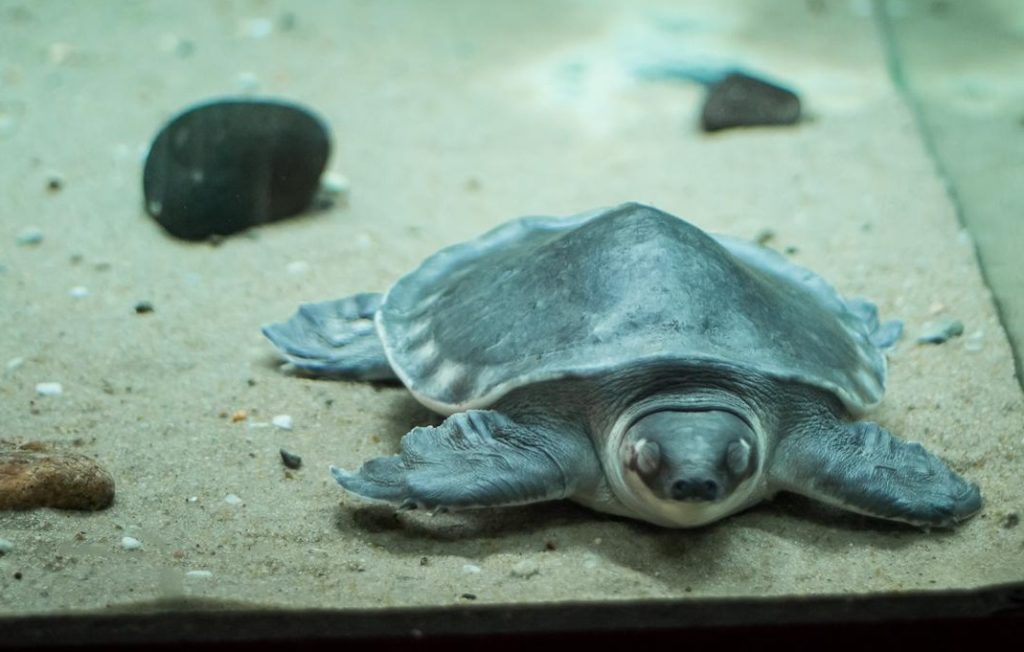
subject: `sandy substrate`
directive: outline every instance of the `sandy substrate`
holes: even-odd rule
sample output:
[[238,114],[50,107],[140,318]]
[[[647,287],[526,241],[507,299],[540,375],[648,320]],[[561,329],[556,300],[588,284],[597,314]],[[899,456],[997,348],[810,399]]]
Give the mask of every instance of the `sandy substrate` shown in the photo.
[[[1020,476],[1024,411],[1008,345],[965,235],[911,118],[888,79],[873,21],[838,2],[811,13],[799,2],[782,11],[759,2],[649,3],[629,11],[588,3],[288,3],[291,25],[280,29],[284,3],[94,3],[0,2],[0,98],[12,116],[0,141],[0,362],[24,359],[0,377],[0,438],[57,441],[100,459],[117,480],[116,503],[101,513],[38,511],[0,514],[0,536],[14,545],[0,560],[0,615],[119,609],[158,601],[208,599],[285,607],[368,608],[397,606],[869,593],[975,587],[1024,579],[1024,526],[1009,527],[1024,507]],[[399,388],[305,379],[284,374],[258,327],[290,315],[298,303],[384,288],[431,252],[521,214],[565,215],[626,200],[649,202],[712,230],[750,238],[770,228],[775,246],[832,281],[843,293],[877,300],[884,317],[903,319],[912,337],[936,310],[964,321],[966,334],[941,346],[917,346],[907,337],[890,357],[890,390],[874,418],[896,433],[923,442],[984,489],[985,511],[954,532],[925,532],[853,516],[789,497],[698,531],[671,531],[601,515],[567,503],[431,517],[358,502],[342,494],[325,469],[395,452],[402,433],[437,419]],[[140,152],[167,118],[187,104],[257,85],[259,92],[314,106],[335,130],[331,167],[351,179],[350,202],[327,213],[261,228],[214,247],[169,239],[141,210]],[[633,67],[694,57],[739,62],[788,82],[802,93],[810,119],[798,127],[701,135],[694,128],[702,90],[686,83],[638,81]],[[303,456],[305,467],[288,475],[277,454],[282,445]],[[15,246],[17,234],[32,225],[45,235],[38,246]],[[44,380],[63,383],[63,395],[39,398],[33,388]],[[294,431],[267,425],[279,413],[293,416]],[[142,542],[140,551],[121,548],[126,534]],[[61,191],[46,190],[51,173],[64,179]],[[140,300],[153,302],[153,314],[135,314]],[[68,295],[76,285],[89,288],[84,299]]]

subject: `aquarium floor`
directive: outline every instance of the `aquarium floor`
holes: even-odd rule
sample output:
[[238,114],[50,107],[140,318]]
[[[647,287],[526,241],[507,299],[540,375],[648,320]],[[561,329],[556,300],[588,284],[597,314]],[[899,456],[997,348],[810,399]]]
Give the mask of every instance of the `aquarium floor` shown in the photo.
[[[772,7],[760,2],[648,3],[625,10],[614,3],[89,3],[0,3],[17,20],[0,20],[0,101],[17,109],[0,142],[0,362],[22,359],[0,372],[0,438],[56,442],[97,458],[117,479],[116,503],[96,514],[45,510],[0,514],[0,533],[14,548],[0,557],[0,616],[127,610],[169,604],[342,610],[581,601],[847,595],[971,588],[1024,579],[1023,408],[1007,342],[974,255],[911,117],[888,79],[873,21],[850,13],[850,2]],[[845,514],[793,497],[781,497],[719,524],[692,531],[672,531],[594,513],[568,502],[438,516],[364,504],[344,495],[327,474],[329,463],[352,469],[369,457],[393,453],[407,429],[437,420],[400,388],[306,379],[283,374],[259,327],[290,315],[298,303],[384,288],[434,250],[522,214],[565,215],[626,200],[649,202],[710,230],[751,238],[771,230],[770,244],[831,280],[843,293],[875,299],[884,317],[904,319],[908,334],[890,357],[889,392],[873,418],[903,437],[921,441],[984,489],[986,508],[956,531],[928,532]],[[240,85],[314,106],[334,129],[332,168],[352,182],[348,205],[211,244],[188,244],[168,238],[142,211],[140,151],[168,117],[195,100],[238,92]],[[807,120],[793,128],[737,130],[707,137],[694,128],[703,90],[686,82],[638,81],[631,67],[699,55],[738,61],[792,84],[804,97]],[[963,320],[965,335],[938,346],[915,345],[914,337],[935,314]],[[304,458],[302,469],[288,473],[278,457],[282,446]],[[27,226],[42,230],[41,244],[15,247],[16,236]],[[35,385],[49,380],[64,384],[61,396],[36,396]],[[291,432],[268,425],[280,413],[294,418]],[[124,535],[141,541],[141,550],[123,549]],[[138,301],[152,302],[153,313],[136,314]],[[59,191],[46,188],[52,174],[63,179]]]

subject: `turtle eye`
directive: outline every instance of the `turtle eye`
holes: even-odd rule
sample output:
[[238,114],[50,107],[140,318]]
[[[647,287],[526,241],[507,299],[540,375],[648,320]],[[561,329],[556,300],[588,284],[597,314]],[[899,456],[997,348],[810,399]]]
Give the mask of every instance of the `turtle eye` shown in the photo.
[[751,447],[747,442],[742,439],[729,444],[726,455],[726,462],[729,469],[734,475],[740,475],[746,472],[749,467],[751,455],[750,454]]
[[643,476],[652,476],[658,469],[661,462],[661,450],[658,444],[650,440],[642,439],[634,443],[631,463],[631,467]]

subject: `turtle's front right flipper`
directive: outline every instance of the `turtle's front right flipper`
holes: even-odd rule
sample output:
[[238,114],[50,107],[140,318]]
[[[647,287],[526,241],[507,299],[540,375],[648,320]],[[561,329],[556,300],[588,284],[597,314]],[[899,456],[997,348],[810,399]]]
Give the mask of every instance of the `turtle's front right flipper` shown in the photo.
[[406,508],[417,507],[442,510],[522,504],[571,497],[579,485],[600,475],[599,463],[588,438],[560,432],[554,433],[538,426],[524,426],[493,410],[471,410],[450,416],[438,427],[416,427],[402,438],[400,454],[369,460],[355,474],[331,466],[335,479],[348,491],[368,498],[392,502]]
[[383,346],[377,334],[373,319],[383,296],[375,293],[361,293],[343,299],[313,304],[303,304],[290,319],[262,327],[262,331],[287,360],[298,368],[317,374],[372,381],[396,379],[385,355]]
[[869,422],[845,423],[836,422],[824,432],[819,430],[793,433],[782,440],[777,448],[771,471],[772,480],[777,487],[871,516],[900,521],[924,527],[949,527],[972,516],[982,508],[982,499],[978,486],[968,482],[920,444],[901,440],[876,424]]

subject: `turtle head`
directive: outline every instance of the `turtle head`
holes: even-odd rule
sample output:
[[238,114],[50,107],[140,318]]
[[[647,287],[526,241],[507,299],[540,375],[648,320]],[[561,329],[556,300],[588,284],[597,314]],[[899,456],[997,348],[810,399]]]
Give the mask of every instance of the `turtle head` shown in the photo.
[[744,506],[743,498],[735,495],[740,486],[755,475],[759,466],[759,440],[747,422],[730,412],[718,410],[690,411],[662,410],[648,414],[637,421],[626,431],[620,450],[624,475],[636,493],[644,493],[647,502],[656,501],[655,510],[678,525],[695,525],[719,518]]

